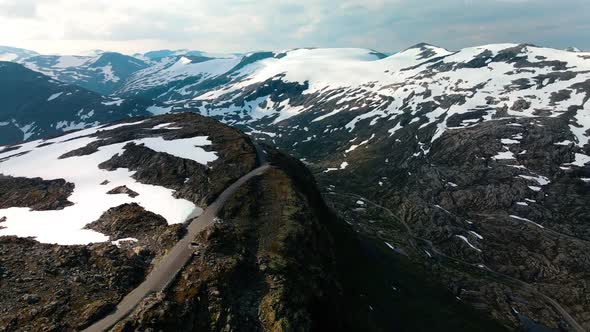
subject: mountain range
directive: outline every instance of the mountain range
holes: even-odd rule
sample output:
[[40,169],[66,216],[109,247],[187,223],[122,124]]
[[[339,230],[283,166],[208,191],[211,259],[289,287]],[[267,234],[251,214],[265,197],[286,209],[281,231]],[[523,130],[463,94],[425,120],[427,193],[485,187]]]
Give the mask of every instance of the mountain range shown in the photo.
[[[578,331],[590,328],[590,223],[590,54],[576,49],[560,50],[525,44],[491,44],[454,51],[422,43],[389,56],[373,50],[308,48],[240,54],[214,54],[188,50],[148,52],[131,56],[102,51],[90,56],[49,56],[11,48],[0,48],[0,72],[0,143],[11,144],[0,151],[0,173],[11,178],[63,179],[63,183],[26,183],[44,189],[54,208],[66,210],[74,197],[67,185],[79,188],[76,179],[8,165],[26,157],[35,162],[35,149],[43,159],[53,145],[67,169],[69,149],[74,159],[111,153],[86,168],[108,170],[129,169],[137,182],[173,189],[175,198],[205,209],[224,188],[262,163],[251,156],[257,146],[231,126],[253,137],[278,171],[247,185],[219,214],[233,226],[203,234],[204,260],[182,271],[182,280],[162,299],[150,298],[125,323],[129,329],[186,329],[206,323],[212,331],[223,322],[235,327],[259,319],[250,329],[288,329],[286,323],[313,329],[328,328],[347,307],[360,321],[346,320],[340,328],[429,330],[433,325],[418,325],[409,312],[423,304],[449,306],[446,330],[469,321],[475,331],[487,326],[490,330],[544,328]],[[166,227],[145,235],[118,229],[116,205],[93,211],[72,230],[91,225],[95,239],[77,245],[131,238],[150,248],[152,258],[143,260],[132,282],[85,315],[81,327],[89,326],[148,274],[155,259],[180,238],[153,241]],[[210,137],[218,161],[203,162],[213,168],[205,172],[182,156],[163,143],[197,136]],[[157,203],[141,201],[143,194],[130,181],[108,187],[131,201],[166,220],[157,225],[174,225]],[[10,231],[15,215],[0,211],[0,217],[7,215],[5,235],[30,236],[56,247],[85,237],[63,232],[67,239],[43,239],[44,233]],[[305,289],[304,283],[287,272],[310,264],[303,274],[318,297],[306,292],[291,302],[286,298]],[[439,295],[433,303],[424,292],[413,293],[412,277]],[[242,268],[260,278],[214,286],[217,281],[244,275]],[[366,268],[376,274],[367,279],[350,272],[367,257]],[[195,287],[211,302],[208,314],[194,294],[181,291]],[[339,263],[352,252],[342,244],[355,237],[354,264]],[[105,124],[139,115],[126,126],[103,130]],[[335,306],[323,320],[317,317],[318,304]],[[3,180],[13,203],[19,185]],[[359,282],[374,283],[376,287],[342,291]],[[388,316],[388,307],[406,312],[406,319]],[[72,138],[24,142],[64,133]],[[13,250],[39,245],[11,240]],[[189,187],[181,182],[193,183],[192,172],[208,174]],[[241,294],[221,301],[211,293]],[[199,323],[198,317],[211,317],[212,311],[221,317]],[[56,144],[73,139],[73,146],[63,149]],[[299,255],[295,252],[299,240],[306,244]],[[430,324],[443,322],[443,316],[434,315]],[[239,248],[224,242],[238,238]],[[400,309],[401,300],[416,306]],[[384,282],[393,293],[384,297]],[[283,216],[275,220],[262,217],[275,214]],[[222,270],[207,270],[218,262]],[[462,310],[469,319],[456,318]],[[327,253],[312,259],[314,251]],[[275,212],[276,204],[289,206]],[[246,220],[259,220],[254,228]]]

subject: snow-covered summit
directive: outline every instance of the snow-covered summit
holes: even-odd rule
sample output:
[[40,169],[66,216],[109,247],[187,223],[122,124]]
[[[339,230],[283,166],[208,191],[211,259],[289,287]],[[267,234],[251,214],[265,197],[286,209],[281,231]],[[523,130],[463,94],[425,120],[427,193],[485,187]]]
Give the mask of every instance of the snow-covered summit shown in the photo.
[[[304,116],[310,123],[331,124],[330,131],[341,130],[353,131],[360,126],[369,126],[379,122],[389,124],[391,136],[403,126],[407,118],[425,130],[434,130],[433,141],[451,127],[467,127],[483,121],[490,121],[499,117],[571,116],[571,131],[574,139],[580,147],[588,142],[586,131],[590,129],[589,110],[590,53],[576,53],[522,44],[497,44],[466,48],[455,52],[425,44],[421,44],[383,59],[372,57],[370,53],[355,49],[321,49],[288,51],[283,56],[263,59],[241,69],[237,79],[195,96],[190,106],[198,106],[203,113],[211,114],[231,123],[251,125],[271,119],[276,123],[297,116]],[[327,120],[337,114],[341,115],[337,125]]]
[[4,61],[19,62],[27,58],[39,55],[38,53],[33,51],[24,49],[5,46],[0,46],[0,61]]

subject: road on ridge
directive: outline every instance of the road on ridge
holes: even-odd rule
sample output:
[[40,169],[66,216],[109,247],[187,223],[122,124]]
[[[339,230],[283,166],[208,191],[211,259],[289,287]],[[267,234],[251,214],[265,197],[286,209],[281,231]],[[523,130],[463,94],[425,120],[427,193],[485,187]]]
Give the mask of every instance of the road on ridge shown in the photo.
[[173,247],[171,251],[160,260],[142,283],[136,288],[124,297],[122,301],[118,304],[115,311],[107,316],[91,325],[91,326],[82,331],[91,332],[96,332],[105,331],[111,328],[120,321],[127,317],[145,297],[152,293],[163,291],[176,277],[189,260],[195,251],[190,247],[191,243],[199,233],[214,223],[215,218],[225,203],[237,189],[253,177],[260,175],[267,171],[271,166],[265,162],[261,153],[265,153],[256,146],[259,157],[260,166],[240,178],[221,193],[214,202],[205,209],[202,214],[197,217],[192,219],[187,229],[187,234]]

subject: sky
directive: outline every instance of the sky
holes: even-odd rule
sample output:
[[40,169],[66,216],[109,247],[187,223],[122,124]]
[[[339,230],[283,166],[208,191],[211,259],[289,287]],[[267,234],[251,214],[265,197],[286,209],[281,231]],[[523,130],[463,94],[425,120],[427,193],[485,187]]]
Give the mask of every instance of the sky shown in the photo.
[[96,49],[115,51],[128,54],[158,49],[187,49],[214,52],[243,52],[261,50],[280,50],[301,47],[362,47],[388,53],[399,51],[420,42],[426,42],[452,50],[472,46],[503,42],[527,43],[556,48],[574,46],[590,51],[590,0],[334,0],[79,0],[0,0],[0,45],[31,49],[44,54],[77,54]]

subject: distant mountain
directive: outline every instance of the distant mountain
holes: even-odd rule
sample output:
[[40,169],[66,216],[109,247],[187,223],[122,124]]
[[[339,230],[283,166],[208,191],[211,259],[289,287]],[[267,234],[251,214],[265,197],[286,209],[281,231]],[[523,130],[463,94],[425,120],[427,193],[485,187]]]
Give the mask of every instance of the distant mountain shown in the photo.
[[[506,108],[505,116],[542,117],[568,116],[581,129],[571,129],[575,140],[580,147],[588,142],[585,132],[590,128],[582,113],[573,111],[585,107],[585,85],[590,76],[587,72],[590,62],[590,55],[524,45],[502,44],[469,48],[454,52],[425,44],[421,44],[386,58],[381,58],[369,50],[355,49],[304,49],[289,51],[282,54],[256,54],[241,60],[239,65],[209,66],[193,71],[194,65],[187,61],[185,66],[176,65],[185,75],[206,72],[211,74],[196,82],[170,85],[161,99],[172,103],[178,99],[178,106],[190,104],[190,108],[198,108],[202,114],[209,113],[229,123],[247,124],[258,128],[285,130],[295,137],[308,134],[296,123],[323,130],[328,123],[333,131],[344,131],[354,135],[358,128],[372,127],[382,122],[392,136],[410,121],[433,133],[428,146],[450,128],[466,126],[495,119],[496,108]],[[164,82],[173,81],[174,75],[167,75]],[[468,121],[454,119],[473,118]]]
[[201,51],[184,49],[174,50],[157,50],[151,51],[144,53],[137,53],[133,55],[135,57],[143,61],[148,62],[157,62],[163,58],[185,56],[208,57],[216,58],[227,57],[234,57],[239,56],[242,54],[234,53],[229,54],[221,53],[213,53]]
[[[141,96],[170,104],[181,102],[187,102],[209,91],[226,88],[235,83],[249,80],[249,75],[263,69],[265,65],[281,59],[289,54],[308,51],[315,52],[311,49],[285,52],[257,52],[235,57],[215,58],[199,56],[182,56],[165,58],[157,64],[133,74],[126,83],[117,93],[123,96]],[[315,61],[339,61],[341,56],[343,61],[354,61],[362,58],[370,61],[385,58],[383,54],[371,50],[359,49],[343,49],[334,51],[342,54],[334,53],[334,59],[326,54],[322,55]],[[319,55],[325,50],[315,50]],[[291,63],[290,59],[281,62]]]
[[17,48],[4,46],[0,46],[0,61],[7,61],[18,62],[23,60],[27,58],[40,55],[36,52],[24,49]]
[[[230,72],[244,60],[240,57],[222,58],[215,58],[200,56],[196,56],[183,55],[163,58],[149,67],[134,73],[116,93],[123,96],[133,95],[134,96],[140,95],[146,97],[152,98],[157,101],[163,101],[173,99],[189,98],[196,95],[199,91],[204,91],[199,84],[203,82],[209,82],[221,76],[226,75]],[[227,83],[226,79],[211,84],[217,85]],[[212,87],[210,83],[204,89],[209,89]]]
[[148,65],[142,61],[133,57],[113,52],[99,52],[98,55],[86,56],[39,55],[25,59],[19,62],[30,69],[42,73],[55,79],[66,83],[75,84],[95,92],[102,94],[111,94],[122,86],[128,77],[137,71],[147,67]]
[[573,52],[582,52],[582,50],[576,47],[569,47],[565,49],[566,51]]
[[65,84],[15,63],[9,62],[0,62],[0,98],[2,102],[0,108],[0,144],[6,144],[53,135],[74,129],[78,129],[133,116],[145,115],[145,105],[129,100],[104,96],[77,86]]

